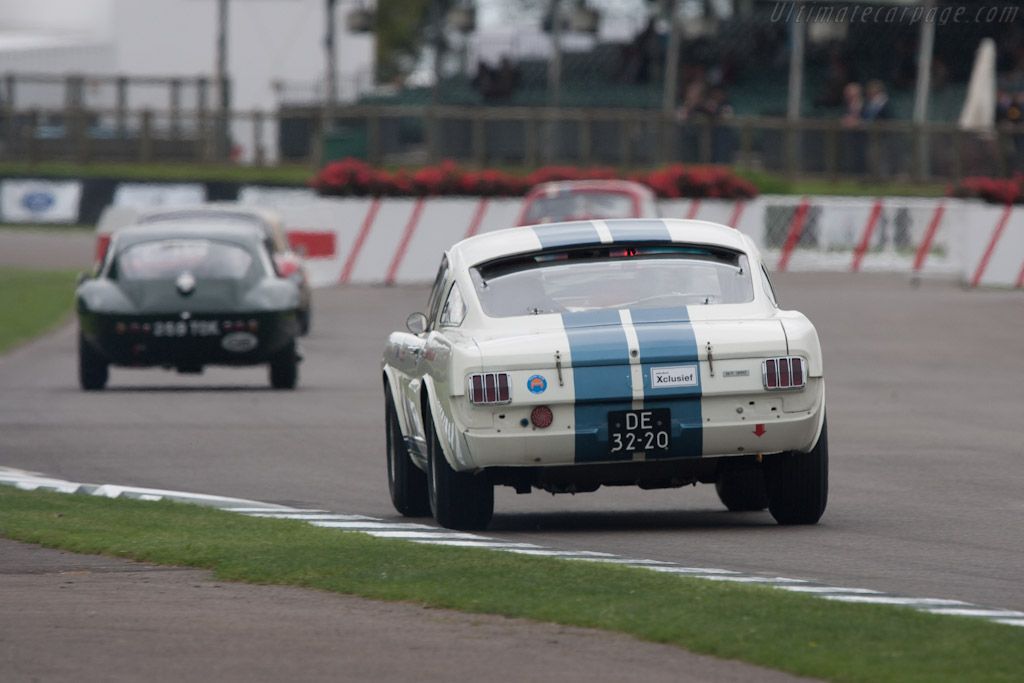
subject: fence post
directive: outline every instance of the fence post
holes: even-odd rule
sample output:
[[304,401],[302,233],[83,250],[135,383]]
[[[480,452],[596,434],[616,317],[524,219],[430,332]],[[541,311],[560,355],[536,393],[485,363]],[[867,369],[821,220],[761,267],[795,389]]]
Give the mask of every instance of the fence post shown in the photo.
[[425,129],[425,139],[427,151],[427,159],[429,163],[434,164],[438,162],[439,156],[439,125],[436,107],[432,105],[426,106]]
[[266,155],[265,146],[263,141],[264,133],[264,113],[259,110],[253,112],[252,116],[253,126],[253,146],[254,154],[253,161],[254,165],[262,167],[266,162]]
[[592,120],[588,110],[583,110],[580,114],[578,123],[579,127],[579,156],[581,164],[587,166],[591,164],[593,159],[592,148]]
[[705,164],[710,164],[712,157],[712,125],[710,119],[706,117],[701,123],[700,130],[700,154],[701,162]]
[[632,130],[632,120],[629,115],[624,115],[620,117],[620,138],[619,142],[620,154],[620,164],[627,168],[631,167],[632,157],[632,146],[631,142]]
[[537,127],[537,117],[540,110],[534,109],[530,109],[524,121],[524,138],[525,142],[524,159],[524,164],[529,168],[533,168],[537,166],[537,162],[539,157],[537,147],[538,142]]
[[5,77],[5,105],[12,110],[15,108],[16,100],[16,75],[9,73]]
[[36,109],[31,109],[28,115],[28,125],[26,135],[28,142],[27,149],[29,164],[33,165],[39,161],[39,151],[38,130],[40,118],[40,112]]
[[826,132],[826,171],[828,176],[832,182],[837,182],[839,174],[838,162],[839,152],[839,144],[840,124],[839,120],[835,120],[830,123]]
[[177,140],[181,137],[181,81],[177,78],[172,78],[169,83],[170,130],[172,139]]
[[479,107],[472,110],[472,155],[475,165],[482,168],[486,162],[486,153],[485,122],[483,116],[484,108]]
[[152,110],[146,109],[141,112],[140,133],[140,147],[139,152],[141,163],[150,163],[153,158],[152,119],[153,115]]
[[89,154],[89,138],[88,134],[89,128],[88,112],[82,107],[68,109],[68,123],[67,130],[69,137],[72,142],[74,151],[73,158],[79,163],[84,163],[88,162]]
[[368,145],[367,154],[369,162],[375,165],[379,165],[382,159],[381,139],[380,110],[367,112],[367,141]]

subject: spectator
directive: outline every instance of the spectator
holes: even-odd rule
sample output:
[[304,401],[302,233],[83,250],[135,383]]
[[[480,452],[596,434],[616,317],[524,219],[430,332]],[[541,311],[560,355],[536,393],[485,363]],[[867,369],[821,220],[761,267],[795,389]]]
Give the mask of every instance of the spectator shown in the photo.
[[868,82],[866,89],[866,98],[861,115],[861,120],[866,121],[887,120],[892,118],[891,110],[889,106],[889,102],[886,90],[882,81],[876,79]]
[[848,128],[855,127],[861,123],[864,104],[863,89],[859,83],[851,82],[846,84],[843,91],[844,113],[841,119],[842,126]]

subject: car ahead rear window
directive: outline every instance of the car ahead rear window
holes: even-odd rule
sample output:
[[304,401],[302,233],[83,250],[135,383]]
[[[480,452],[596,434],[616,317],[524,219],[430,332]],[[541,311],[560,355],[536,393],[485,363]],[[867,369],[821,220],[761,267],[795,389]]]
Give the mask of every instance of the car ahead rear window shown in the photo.
[[615,245],[611,247],[551,251],[499,260],[472,269],[471,273],[478,298],[486,315],[493,317],[508,317],[533,314],[745,303],[753,300],[753,283],[746,255],[731,250],[698,246]]
[[625,193],[601,191],[602,192],[574,192],[548,196],[543,195],[535,197],[527,210],[525,218],[526,223],[555,222],[568,220],[626,218],[636,217],[636,210],[633,197]]
[[140,243],[131,246],[119,254],[112,268],[114,277],[124,280],[142,280],[174,278],[184,271],[192,272],[193,276],[231,279],[244,277],[253,263],[253,256],[239,245],[195,239],[191,240],[170,240]]

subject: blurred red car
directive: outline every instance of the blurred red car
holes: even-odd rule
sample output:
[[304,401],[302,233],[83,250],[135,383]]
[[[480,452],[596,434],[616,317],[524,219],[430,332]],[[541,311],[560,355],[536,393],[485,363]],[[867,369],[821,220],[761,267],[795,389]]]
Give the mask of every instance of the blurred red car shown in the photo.
[[538,184],[529,191],[524,201],[518,225],[533,225],[543,223],[579,220],[627,218],[657,218],[659,214],[654,193],[648,186],[631,181],[604,179],[600,180],[557,181]]

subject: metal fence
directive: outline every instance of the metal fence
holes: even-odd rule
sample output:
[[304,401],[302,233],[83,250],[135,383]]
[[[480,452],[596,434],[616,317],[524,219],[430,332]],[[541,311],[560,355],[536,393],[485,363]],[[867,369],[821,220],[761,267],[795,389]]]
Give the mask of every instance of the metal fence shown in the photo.
[[170,162],[208,162],[220,158],[219,135],[232,135],[232,144],[252,150],[249,163],[298,163],[316,166],[332,158],[359,157],[374,163],[431,163],[446,158],[478,166],[501,165],[533,167],[546,163],[643,167],[672,163],[724,164],[802,177],[921,181],[952,180],[968,175],[1004,176],[1024,167],[1024,126],[1005,127],[990,136],[968,133],[951,124],[933,123],[919,126],[899,121],[872,122],[848,129],[836,121],[752,117],[681,123],[654,110],[516,108],[355,106],[340,109],[328,128],[321,108],[222,114],[205,109],[141,110],[70,108],[26,110],[0,109],[0,154],[4,159],[36,162],[44,160]]

